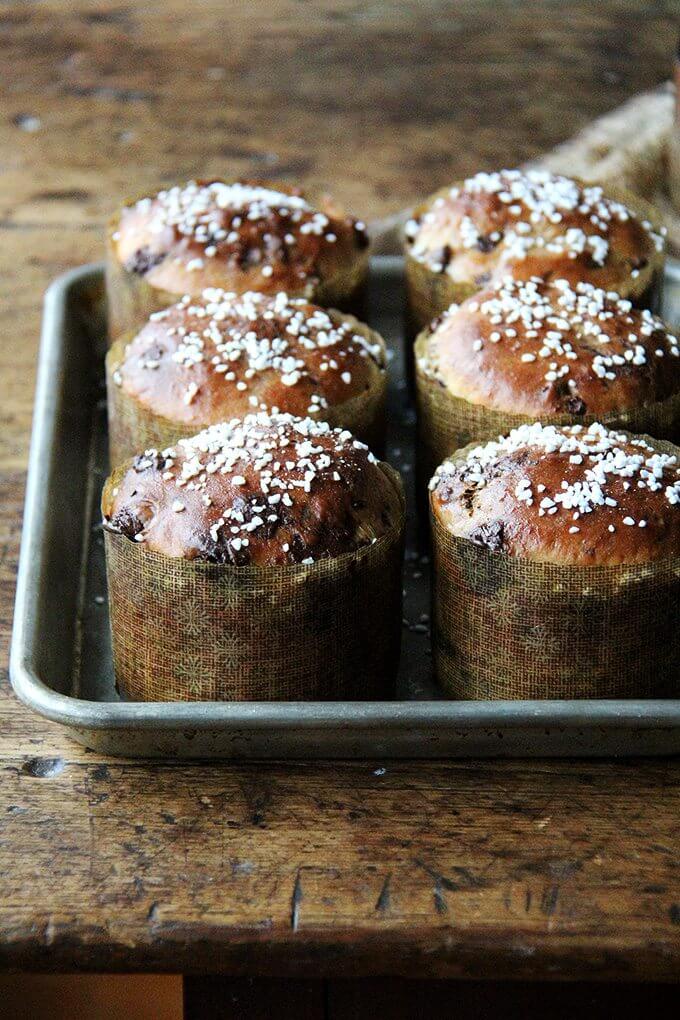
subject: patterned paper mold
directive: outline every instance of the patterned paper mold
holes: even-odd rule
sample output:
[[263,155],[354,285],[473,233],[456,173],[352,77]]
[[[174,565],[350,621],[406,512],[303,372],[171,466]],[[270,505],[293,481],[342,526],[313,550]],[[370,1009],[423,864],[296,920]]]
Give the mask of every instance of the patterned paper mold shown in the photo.
[[350,315],[318,307],[301,298],[253,293],[238,295],[211,288],[195,298],[186,296],[176,305],[154,314],[139,333],[122,336],[107,353],[106,366],[108,402],[110,459],[113,466],[149,447],[163,448],[210,425],[258,411],[283,411],[320,420],[347,429],[379,453],[385,444],[386,350],[381,336]]
[[390,697],[393,693],[400,648],[404,497],[400,476],[348,433],[308,419],[262,413],[213,427],[164,451],[151,450],[113,472],[102,498],[115,672],[120,694],[134,700],[359,700]]
[[368,240],[363,224],[344,213],[327,197],[316,207],[296,188],[272,182],[207,180],[193,181],[127,203],[108,225],[106,278],[109,307],[109,335],[111,342],[127,331],[141,328],[152,313],[175,302],[185,294],[198,295],[208,286],[236,292],[257,291],[272,294],[282,291],[309,299],[323,306],[361,312],[368,265]]
[[680,450],[672,444],[608,430],[601,426],[557,428],[535,424],[518,428],[499,441],[465,448],[438,469],[430,484],[434,574],[433,590],[434,658],[438,681],[447,697],[469,699],[634,698],[677,694],[677,665],[680,660]]
[[449,306],[510,275],[523,280],[536,276],[549,280],[563,278],[574,284],[581,280],[618,293],[642,307],[658,306],[663,269],[664,231],[653,208],[637,197],[621,191],[604,193],[601,187],[541,171],[504,170],[496,173],[482,173],[437,192],[415,210],[413,219],[407,223],[405,252],[409,313],[413,335]]
[[680,438],[680,349],[676,335],[652,312],[633,308],[630,301],[586,283],[505,280],[451,308],[418,337],[415,344],[416,378],[422,463],[426,478],[447,455],[474,440],[486,439],[535,420],[554,425],[590,424],[596,421],[676,441]]

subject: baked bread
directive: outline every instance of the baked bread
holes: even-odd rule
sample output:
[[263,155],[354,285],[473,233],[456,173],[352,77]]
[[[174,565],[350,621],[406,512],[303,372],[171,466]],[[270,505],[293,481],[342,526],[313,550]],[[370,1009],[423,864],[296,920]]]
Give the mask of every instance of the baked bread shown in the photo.
[[326,306],[360,311],[368,266],[368,240],[363,223],[348,216],[328,199],[322,199],[316,208],[300,191],[285,184],[247,180],[234,182],[212,179],[176,186],[124,206],[108,225],[106,273],[111,341],[129,330],[142,328],[151,313],[173,303],[186,294],[196,296],[210,286],[238,293],[257,291],[273,294],[283,291]]
[[474,440],[482,440],[538,419],[545,424],[590,424],[596,421],[677,441],[680,436],[680,350],[676,336],[653,312],[633,308],[630,301],[583,282],[506,279],[451,308],[417,338],[415,348],[421,450],[429,475],[448,454]]
[[464,448],[438,469],[429,486],[434,555],[434,654],[438,679],[448,696],[468,698],[575,698],[640,697],[673,692],[680,653],[680,449],[670,443],[613,431],[599,424],[558,428],[539,424],[521,426],[495,442]]
[[385,430],[386,352],[383,338],[351,316],[334,310],[327,311],[301,298],[250,292],[240,296],[212,288],[196,298],[185,297],[178,303],[154,314],[140,332],[120,337],[109,351],[106,359],[111,464],[115,465],[149,447],[163,448],[208,426],[256,411],[277,410],[324,421],[348,429],[378,452],[383,447]]
[[441,189],[416,210],[406,226],[406,267],[409,313],[416,332],[451,305],[510,275],[523,281],[537,276],[547,280],[565,279],[572,285],[582,280],[617,294],[645,308],[656,303],[663,270],[663,229],[655,225],[656,212],[642,200],[627,193],[605,194],[601,187],[540,170],[505,170],[494,173],[480,173],[452,187]]
[[116,680],[122,695],[137,700],[324,700],[387,697],[393,690],[399,651],[404,500],[400,477],[348,433],[323,423],[288,415],[260,413],[212,427],[165,450],[150,450],[116,469],[105,485],[102,501]]

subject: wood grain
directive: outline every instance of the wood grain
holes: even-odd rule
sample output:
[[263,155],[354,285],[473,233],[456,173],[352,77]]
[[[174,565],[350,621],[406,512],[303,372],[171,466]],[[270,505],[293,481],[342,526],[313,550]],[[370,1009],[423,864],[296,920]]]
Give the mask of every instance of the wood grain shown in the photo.
[[[0,696],[0,965],[6,968],[144,970],[307,976],[393,974],[448,977],[678,979],[680,957],[680,768],[676,762],[616,763],[560,762],[355,763],[173,766],[107,761],[72,744],[58,727],[33,716],[13,698],[3,675]],[[50,0],[41,4],[8,4],[0,12],[2,115],[0,122],[0,328],[0,662],[6,667],[42,291],[54,274],[100,255],[102,223],[121,196],[196,173],[252,173],[327,184],[360,215],[384,214],[468,170],[518,162],[548,147],[628,95],[667,77],[674,42],[673,5],[618,2],[571,4],[568,19],[560,4],[494,2],[367,4],[345,0],[309,5],[283,0],[257,5],[180,2],[112,5]]]

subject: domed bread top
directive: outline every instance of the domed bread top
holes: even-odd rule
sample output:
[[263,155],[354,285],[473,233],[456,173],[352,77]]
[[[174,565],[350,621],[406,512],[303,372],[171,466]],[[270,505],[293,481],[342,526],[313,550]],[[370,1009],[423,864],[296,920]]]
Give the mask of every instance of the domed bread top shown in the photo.
[[572,286],[565,279],[546,284],[538,278],[523,282],[508,277],[493,288],[482,291],[435,319],[418,366],[439,380],[453,394],[474,403],[508,412],[542,416],[561,413],[598,416],[664,399],[680,392],[680,351],[677,337],[669,331],[663,321],[647,310],[634,310],[630,301],[582,282]]
[[324,416],[325,409],[345,402],[369,390],[385,371],[386,350],[380,336],[351,316],[325,310],[302,299],[292,298],[283,293],[272,296],[250,292],[240,295],[209,288],[198,298],[185,297],[178,303],[152,315],[146,326],[131,340],[113,375],[114,382],[152,413],[199,427],[258,410],[280,409],[297,415]]
[[480,288],[509,274],[521,279],[539,276],[545,279],[563,278],[573,283],[584,278],[595,285],[625,293],[642,293],[662,261],[663,232],[622,203],[606,196],[601,187],[541,171],[504,170],[493,173],[480,173],[456,186],[438,191],[405,227],[409,255],[436,273],[446,273],[453,281],[476,283]]
[[164,451],[150,450],[115,471],[106,484],[101,504],[106,527],[167,556],[238,565],[265,566],[311,562],[353,551],[383,537],[402,517],[402,498],[394,474],[346,431],[331,428],[327,423],[281,414],[258,414],[216,425]]
[[515,557],[567,565],[605,565],[642,563],[680,555],[680,448],[606,429],[600,424],[559,428],[536,424],[519,427],[497,441],[465,449],[439,467],[430,483],[431,508],[436,519],[452,534]]
[[368,246],[364,225],[327,203],[317,210],[299,191],[286,185],[244,180],[231,183],[213,180],[195,181],[168,189],[123,208],[112,239],[119,262],[128,270],[143,276],[149,285],[174,294],[196,293],[207,286],[243,291],[254,290],[276,293],[282,290],[311,296],[318,281],[326,281],[345,271]]

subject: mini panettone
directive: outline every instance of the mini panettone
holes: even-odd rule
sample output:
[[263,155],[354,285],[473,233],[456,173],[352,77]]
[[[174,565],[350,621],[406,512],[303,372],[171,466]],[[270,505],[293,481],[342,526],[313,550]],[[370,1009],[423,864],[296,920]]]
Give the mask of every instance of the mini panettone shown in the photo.
[[536,279],[521,281],[510,277],[451,308],[418,337],[415,347],[421,457],[428,476],[445,457],[471,441],[489,438],[535,420],[554,425],[604,423],[677,441],[680,435],[680,351],[678,340],[662,320],[648,310],[636,310],[628,300],[584,282],[572,284],[562,279],[549,283]]
[[348,430],[375,450],[382,450],[385,429],[386,353],[382,338],[352,316],[318,307],[301,298],[250,292],[241,295],[208,288],[199,298],[184,297],[179,303],[154,314],[139,333],[120,338],[107,353],[107,381],[111,464],[115,465],[149,447],[163,448],[208,426],[258,411],[281,411],[325,421]]
[[505,170],[493,173],[481,173],[454,186],[441,189],[417,209],[406,227],[406,264],[409,313],[415,333],[451,305],[511,275],[520,281],[538,277],[547,280],[566,279],[571,285],[583,280],[647,308],[657,301],[663,270],[663,229],[655,225],[655,213],[645,202],[628,194],[606,195],[601,187],[541,171]]
[[435,669],[440,685],[449,697],[479,699],[648,697],[676,692],[680,644],[680,449],[668,443],[608,430],[603,425],[557,427],[538,424],[523,425],[497,441],[461,450],[439,468],[429,485],[434,558],[433,604]]
[[106,275],[109,306],[109,333],[112,341],[127,331],[141,328],[151,314],[187,295],[197,296],[209,286],[239,293],[256,291],[273,294],[283,291],[292,296],[300,296],[323,306],[360,311],[368,268],[368,240],[363,223],[348,216],[328,199],[314,206],[299,190],[283,184],[244,180],[229,183],[221,180],[206,180],[176,186],[124,206],[108,226]]
[[346,431],[290,415],[261,413],[212,427],[163,451],[151,450],[115,470],[106,484],[102,499],[116,684],[123,695],[134,700],[317,700],[385,698],[393,693],[400,643],[404,498],[400,477]]

